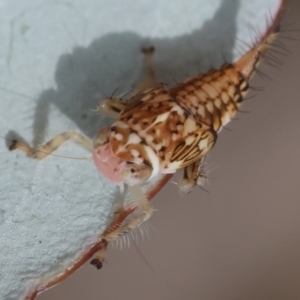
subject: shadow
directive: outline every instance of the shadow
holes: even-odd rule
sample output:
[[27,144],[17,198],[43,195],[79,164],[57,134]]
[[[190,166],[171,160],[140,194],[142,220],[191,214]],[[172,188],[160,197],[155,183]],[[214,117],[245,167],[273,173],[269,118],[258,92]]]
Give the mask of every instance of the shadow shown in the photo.
[[82,133],[91,138],[95,135],[97,130],[110,122],[108,118],[96,114],[92,110],[96,107],[100,100],[113,94],[117,96],[132,90],[140,83],[145,75],[145,69],[143,65],[143,56],[140,50],[142,46],[153,45],[156,49],[154,57],[154,66],[157,82],[162,82],[171,86],[178,82],[214,67],[218,67],[226,61],[232,61],[232,55],[234,48],[233,42],[236,35],[236,17],[239,7],[239,0],[224,0],[213,18],[205,23],[202,28],[186,35],[168,39],[145,39],[132,32],[116,33],[110,33],[92,42],[87,48],[81,47],[74,48],[72,54],[64,54],[58,59],[55,75],[56,89],[48,89],[42,92],[37,102],[33,126],[33,146],[35,147],[43,141],[43,134],[47,128],[50,105],[54,105],[65,115],[76,124]]

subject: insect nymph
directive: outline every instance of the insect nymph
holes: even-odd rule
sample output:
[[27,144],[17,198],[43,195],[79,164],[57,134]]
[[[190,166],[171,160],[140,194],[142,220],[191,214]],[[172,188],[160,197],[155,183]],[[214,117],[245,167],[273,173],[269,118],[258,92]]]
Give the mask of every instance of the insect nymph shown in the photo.
[[10,150],[18,148],[31,157],[40,160],[47,156],[59,147],[66,141],[70,140],[92,153],[95,164],[101,173],[124,190],[124,185],[128,185],[129,190],[133,198],[138,215],[134,218],[116,226],[104,233],[102,237],[103,248],[92,262],[97,268],[101,268],[107,243],[116,239],[121,235],[135,229],[150,217],[153,211],[145,195],[141,192],[140,185],[158,174],[167,174],[174,173],[179,169],[183,169],[183,176],[179,184],[180,189],[185,193],[191,191],[196,184],[203,159],[216,143],[217,135],[220,131],[232,118],[237,112],[249,87],[248,81],[263,54],[276,34],[272,34],[254,47],[234,64],[226,63],[218,70],[212,69],[206,73],[187,80],[170,89],[163,84],[154,84],[154,75],[151,64],[153,49],[146,49],[145,53],[149,68],[150,80],[145,81],[141,88],[126,101],[122,99],[112,98],[106,99],[99,105],[98,110],[104,114],[116,118],[112,126],[100,129],[93,141],[76,132],[67,132],[60,134],[36,150],[28,147],[17,141],[13,141]]

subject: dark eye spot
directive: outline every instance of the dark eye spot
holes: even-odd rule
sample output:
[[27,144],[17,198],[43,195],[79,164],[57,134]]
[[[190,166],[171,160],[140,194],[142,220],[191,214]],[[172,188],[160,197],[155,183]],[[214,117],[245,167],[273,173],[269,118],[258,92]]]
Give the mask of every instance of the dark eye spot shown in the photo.
[[130,171],[132,172],[130,173],[135,173],[136,172],[132,167]]

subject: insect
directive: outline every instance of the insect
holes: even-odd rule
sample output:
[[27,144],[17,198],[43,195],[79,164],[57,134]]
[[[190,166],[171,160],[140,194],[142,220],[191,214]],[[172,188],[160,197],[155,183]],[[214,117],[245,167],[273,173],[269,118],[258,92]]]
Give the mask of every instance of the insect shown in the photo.
[[178,185],[183,193],[189,193],[195,186],[199,177],[202,173],[202,163],[207,153],[212,149],[216,142],[218,133],[237,113],[249,88],[248,81],[264,53],[275,38],[278,28],[273,28],[272,32],[255,46],[235,63],[225,63],[219,70],[213,69],[204,74],[200,74],[181,83],[170,89],[163,84],[155,84],[154,71],[152,67],[153,47],[143,50],[148,67],[149,76],[133,94],[128,100],[113,98],[108,98],[102,101],[96,109],[100,112],[115,119],[111,127],[100,128],[93,141],[77,132],[65,132],[58,135],[37,149],[30,148],[15,139],[12,143],[9,150],[19,149],[34,159],[42,160],[68,140],[92,153],[95,164],[99,171],[106,177],[120,187],[123,195],[126,185],[133,199],[133,205],[122,208],[116,212],[116,218],[125,211],[135,212],[136,216],[121,223],[113,224],[102,236],[102,247],[97,256],[91,263],[100,269],[104,260],[107,245],[122,235],[135,229],[151,217],[153,210],[139,185],[159,174],[172,174],[183,168],[183,175]]

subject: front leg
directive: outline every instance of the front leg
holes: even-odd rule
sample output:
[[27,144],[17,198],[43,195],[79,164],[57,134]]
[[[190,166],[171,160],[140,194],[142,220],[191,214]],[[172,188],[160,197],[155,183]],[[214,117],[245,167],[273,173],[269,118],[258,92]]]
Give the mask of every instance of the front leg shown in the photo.
[[34,149],[16,140],[13,140],[11,146],[10,144],[9,150],[13,150],[18,149],[26,153],[30,157],[39,160],[41,160],[45,158],[57,149],[68,140],[72,141],[72,142],[91,153],[94,151],[93,142],[84,136],[76,132],[65,132],[56,136],[46,143],[42,145],[38,148]]
[[[97,106],[96,111],[100,112],[102,115],[113,118],[113,119],[117,119],[120,114],[125,108],[128,103],[128,100],[118,99],[120,98],[115,98],[109,97],[111,98],[106,98]],[[144,55],[147,69],[147,76],[145,80],[141,82],[139,86],[135,90],[131,95],[134,96],[146,89],[153,87],[155,83],[155,73],[153,68],[153,64],[152,60],[155,49],[153,46],[148,48],[143,48],[142,51]]]
[[143,48],[142,47],[142,52],[144,55],[145,62],[147,70],[147,75],[146,77],[139,85],[135,90],[133,93],[133,96],[136,95],[146,89],[152,88],[155,84],[155,72],[153,66],[153,57],[155,50],[155,49],[152,45],[151,47]]
[[96,111],[100,112],[103,115],[111,118],[116,119],[125,108],[128,102],[129,101],[121,99],[115,98],[105,98],[105,99],[101,101],[101,103],[97,106]]

